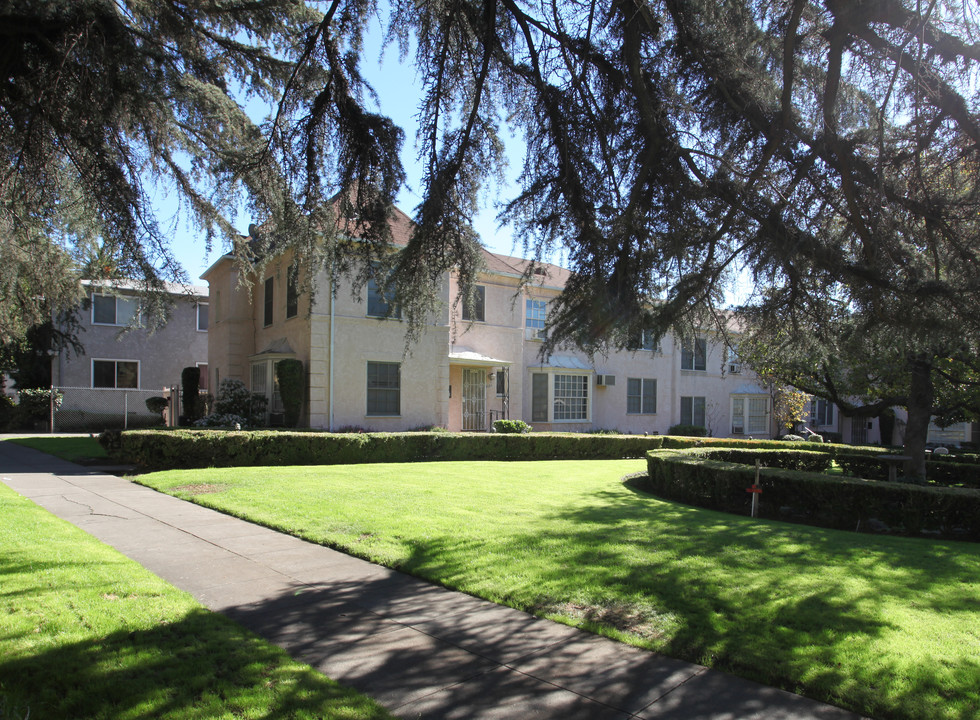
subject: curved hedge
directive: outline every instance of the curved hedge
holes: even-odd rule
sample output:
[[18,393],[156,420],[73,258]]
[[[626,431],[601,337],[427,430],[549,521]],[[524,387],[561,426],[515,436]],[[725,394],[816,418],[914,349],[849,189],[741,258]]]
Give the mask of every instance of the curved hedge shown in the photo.
[[785,469],[790,451],[757,450],[737,458],[730,450],[707,448],[650,451],[647,455],[648,477],[633,482],[661,497],[705,508],[750,515],[751,494],[745,491],[755,480],[756,469],[740,462],[760,458],[764,464],[783,467],[764,467],[760,472],[761,493],[758,511],[760,517],[863,532],[880,532],[913,536],[928,535],[950,539],[980,541],[980,490],[945,488],[834,477],[819,473]]
[[573,434],[503,434],[427,432],[334,434],[317,432],[235,431],[175,429],[130,431],[102,438],[102,442],[116,459],[151,469],[192,468],[270,465],[317,465],[420,461],[425,460],[498,460],[642,458],[647,451],[662,447],[663,436],[620,436]]

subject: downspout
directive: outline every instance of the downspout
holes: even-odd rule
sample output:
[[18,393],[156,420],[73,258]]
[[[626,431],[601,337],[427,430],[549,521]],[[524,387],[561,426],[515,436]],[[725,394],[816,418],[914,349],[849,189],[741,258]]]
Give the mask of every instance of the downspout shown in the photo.
[[335,317],[334,266],[335,261],[332,256],[329,287],[330,293],[330,319],[329,342],[328,398],[328,432],[334,432],[334,395],[333,391],[334,375]]

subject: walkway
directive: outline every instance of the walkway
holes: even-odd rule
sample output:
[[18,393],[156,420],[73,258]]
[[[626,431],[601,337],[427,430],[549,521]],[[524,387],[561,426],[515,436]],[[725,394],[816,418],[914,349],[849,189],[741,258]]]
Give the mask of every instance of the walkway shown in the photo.
[[222,612],[287,650],[294,657],[378,700],[400,718],[421,718],[601,720],[607,718],[845,719],[857,717],[840,709],[691,664],[667,658],[432,585],[403,574],[144,488],[129,481],[9,443],[0,441],[0,481],[130,557],[214,610]]

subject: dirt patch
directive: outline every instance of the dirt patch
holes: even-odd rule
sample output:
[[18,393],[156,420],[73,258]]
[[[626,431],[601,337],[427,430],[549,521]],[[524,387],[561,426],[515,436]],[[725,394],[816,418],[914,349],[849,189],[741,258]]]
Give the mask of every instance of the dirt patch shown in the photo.
[[534,606],[533,611],[537,614],[554,614],[603,625],[644,638],[658,638],[664,636],[658,615],[647,608],[625,603],[614,603],[607,605],[591,605],[566,602],[557,603],[541,602]]
[[191,484],[174,487],[173,491],[185,493],[191,495],[198,495],[219,493],[225,490],[227,486],[219,484],[212,484],[203,483],[199,484]]

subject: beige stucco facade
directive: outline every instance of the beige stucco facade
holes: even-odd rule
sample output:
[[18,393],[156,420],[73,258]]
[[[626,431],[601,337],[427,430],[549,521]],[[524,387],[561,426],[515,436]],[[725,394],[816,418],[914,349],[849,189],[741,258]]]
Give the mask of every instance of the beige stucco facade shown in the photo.
[[[770,436],[773,429],[768,395],[748,370],[728,363],[724,345],[718,338],[704,337],[705,357],[697,369],[683,369],[681,346],[675,338],[665,336],[658,349],[618,352],[594,360],[575,350],[559,351],[545,358],[534,320],[541,318],[569,275],[566,270],[546,264],[530,285],[519,287],[525,260],[486,253],[487,270],[478,281],[481,296],[472,318],[464,320],[455,277],[446,275],[440,309],[419,341],[406,350],[404,322],[371,316],[366,287],[356,299],[348,282],[332,289],[326,276],[319,277],[315,302],[301,294],[292,317],[287,317],[288,256],[269,263],[265,273],[243,289],[235,262],[226,255],[206,272],[213,318],[209,335],[209,354],[213,388],[224,378],[240,378],[254,391],[266,393],[275,407],[273,362],[286,356],[301,360],[307,372],[308,387],[301,425],[332,430],[351,428],[392,431],[439,426],[454,430],[486,430],[496,418],[522,419],[540,431],[585,431],[604,429],[641,433],[666,433],[669,427],[684,420],[706,425],[713,435]],[[736,410],[745,418],[732,420]]]

